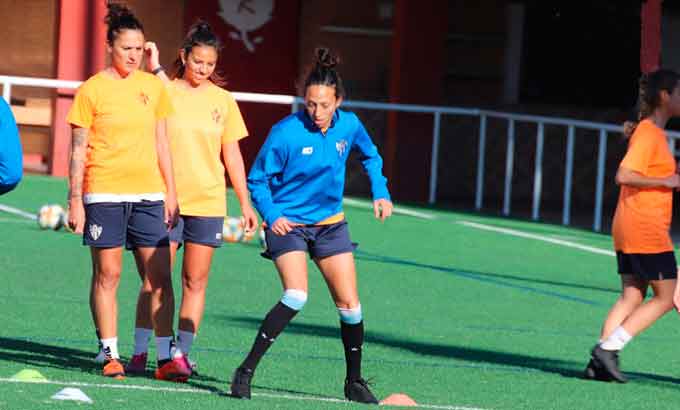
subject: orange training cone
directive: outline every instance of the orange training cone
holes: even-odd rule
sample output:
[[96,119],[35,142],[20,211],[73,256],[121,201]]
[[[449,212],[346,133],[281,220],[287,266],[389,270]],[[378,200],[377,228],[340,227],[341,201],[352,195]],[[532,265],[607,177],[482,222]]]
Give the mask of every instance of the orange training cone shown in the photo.
[[380,405],[401,406],[417,406],[417,404],[412,398],[405,394],[401,393],[395,393],[388,396],[384,399],[380,401]]

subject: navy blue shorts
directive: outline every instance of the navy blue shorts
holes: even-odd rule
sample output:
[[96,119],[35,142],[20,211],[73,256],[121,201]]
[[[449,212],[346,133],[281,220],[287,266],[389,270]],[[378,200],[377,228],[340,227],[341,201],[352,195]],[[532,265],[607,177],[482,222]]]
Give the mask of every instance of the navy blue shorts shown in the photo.
[[321,258],[354,251],[358,245],[350,240],[348,225],[346,221],[342,221],[337,223],[328,225],[308,226],[300,226],[295,228],[290,232],[283,236],[276,235],[269,227],[265,229],[266,250],[261,256],[270,259],[274,259],[288,252],[295,251],[304,251],[309,253],[312,258]]
[[674,252],[670,251],[666,252],[651,254],[645,254],[625,253],[618,251],[616,252],[618,269],[618,274],[632,274],[640,278],[647,280],[677,279],[677,269],[678,269]]
[[85,205],[85,222],[83,240],[84,245],[99,248],[109,248],[126,246],[126,248],[147,247],[167,247],[169,243],[167,227],[164,222],[164,201],[143,201],[142,202],[96,203]]
[[209,217],[181,215],[176,226],[170,231],[169,240],[181,244],[184,242],[188,242],[210,246],[216,248],[221,247],[223,242],[222,237],[224,217]]

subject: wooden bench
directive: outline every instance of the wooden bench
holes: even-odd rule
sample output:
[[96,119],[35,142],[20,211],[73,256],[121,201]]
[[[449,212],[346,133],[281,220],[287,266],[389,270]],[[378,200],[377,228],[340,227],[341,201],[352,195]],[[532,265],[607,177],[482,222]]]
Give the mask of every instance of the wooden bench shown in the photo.
[[23,151],[24,169],[34,172],[46,173],[48,169],[47,164],[50,148],[52,112],[52,103],[50,99],[46,98],[28,98],[16,104],[10,105],[17,123],[22,144]]

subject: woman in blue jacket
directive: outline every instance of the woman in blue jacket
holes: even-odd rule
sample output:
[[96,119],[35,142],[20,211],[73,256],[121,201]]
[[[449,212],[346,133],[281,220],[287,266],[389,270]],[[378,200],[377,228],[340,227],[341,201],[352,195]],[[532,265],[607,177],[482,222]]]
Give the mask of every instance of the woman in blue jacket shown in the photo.
[[347,371],[344,388],[347,400],[378,404],[361,375],[361,352],[364,336],[362,312],[357,289],[355,265],[353,255],[355,245],[351,242],[342,207],[346,164],[350,151],[357,150],[364,168],[370,179],[374,203],[375,216],[383,221],[393,213],[386,179],[382,174],[382,159],[361,122],[355,114],[338,109],[344,97],[342,81],[335,69],[338,59],[325,48],[318,48],[315,53],[316,61],[305,78],[303,93],[305,101],[305,109],[288,116],[274,126],[261,149],[249,174],[248,185],[254,204],[266,224],[267,256],[273,260],[280,276],[284,291],[281,299],[269,312],[262,323],[250,352],[234,374],[230,390],[233,396],[249,399],[251,381],[258,363],[275,339],[306,303],[308,286],[306,253],[310,255],[323,275],[338,310]]

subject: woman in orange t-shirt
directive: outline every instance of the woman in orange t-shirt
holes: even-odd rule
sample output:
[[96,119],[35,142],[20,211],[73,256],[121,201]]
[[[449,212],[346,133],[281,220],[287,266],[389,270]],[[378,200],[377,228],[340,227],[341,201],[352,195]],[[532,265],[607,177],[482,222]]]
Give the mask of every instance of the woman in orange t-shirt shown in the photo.
[[83,243],[90,247],[93,272],[90,293],[92,313],[102,350],[103,375],[120,379],[125,374],[117,349],[117,290],[121,276],[123,247],[136,246],[139,266],[152,281],[150,302],[158,348],[157,353],[158,362],[156,378],[175,381],[191,374],[182,356],[173,354],[172,331],[174,306],[170,273],[169,228],[175,224],[178,212],[169,146],[165,130],[166,117],[173,111],[168,95],[161,81],[149,74],[138,70],[143,56],[144,36],[142,25],[127,7],[108,1],[108,13],[106,17],[108,49],[111,59],[111,65],[88,79],[78,90],[66,120],[73,127],[69,176],[69,225],[75,232],[83,234]]
[[[660,70],[641,77],[639,101],[640,105],[640,124],[626,127],[625,134],[630,137],[627,153],[620,164],[616,176],[616,182],[621,188],[612,230],[622,288],[622,294],[610,310],[601,330],[600,342],[592,348],[592,356],[585,373],[586,378],[609,381],[613,380],[623,383],[627,381],[619,369],[618,353],[631,339],[673,308],[674,302],[680,307],[680,290],[676,288],[677,266],[669,231],[672,213],[673,190],[680,187],[680,178],[673,155],[669,148],[664,128],[671,117],[680,116],[680,75],[670,70]],[[655,292],[651,299],[643,303],[649,286]]]

